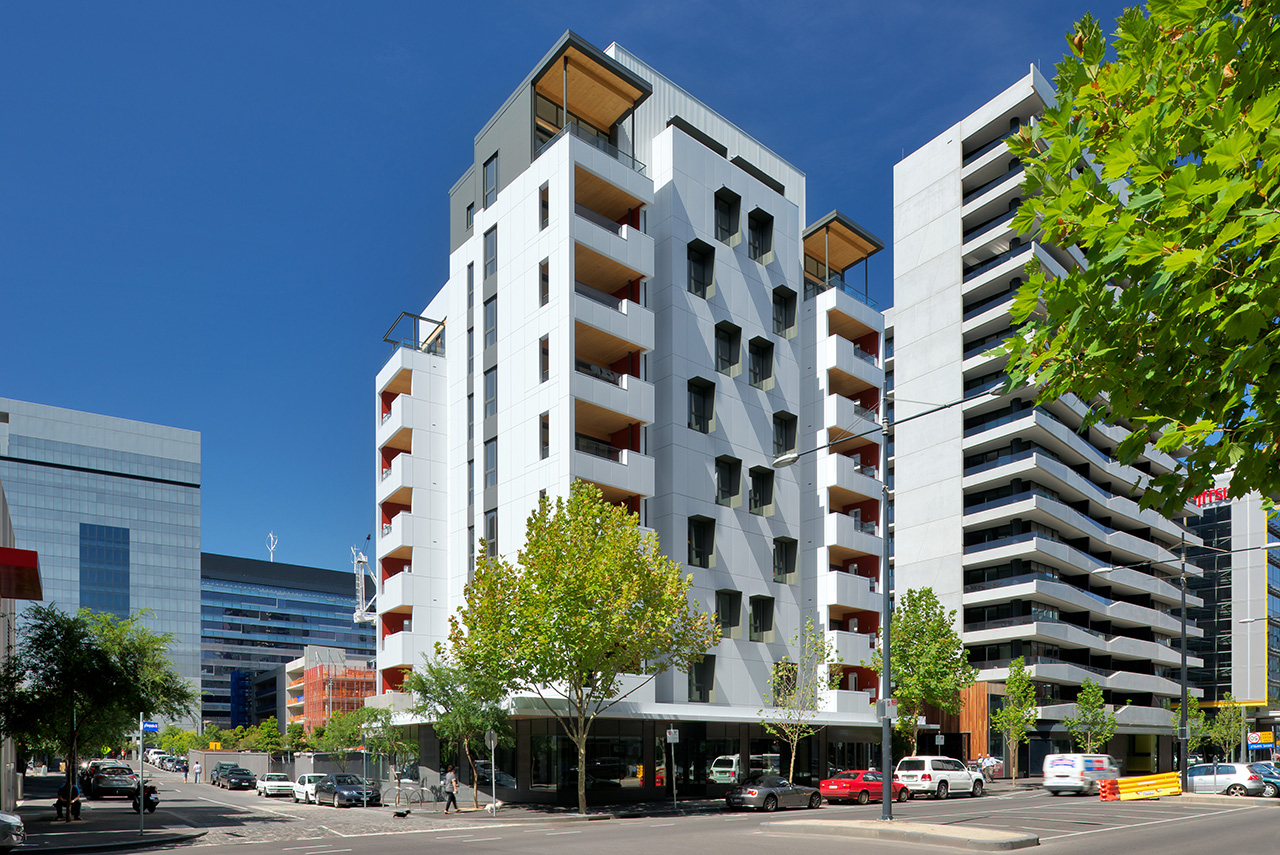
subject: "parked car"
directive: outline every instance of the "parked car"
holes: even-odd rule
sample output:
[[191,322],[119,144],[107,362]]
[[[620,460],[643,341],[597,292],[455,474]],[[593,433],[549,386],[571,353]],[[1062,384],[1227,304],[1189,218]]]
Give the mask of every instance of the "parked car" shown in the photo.
[[256,776],[249,770],[239,767],[236,767],[223,771],[219,778],[219,785],[226,789],[232,790],[237,789],[256,789],[257,781]]
[[1265,787],[1261,774],[1250,770],[1248,764],[1234,763],[1207,763],[1189,767],[1187,771],[1188,785],[1189,790],[1194,793],[1222,793],[1235,796],[1260,795]]
[[266,773],[258,779],[256,786],[257,794],[263,797],[282,795],[289,796],[293,794],[293,782],[283,773]]
[[780,754],[757,754],[748,756],[749,767],[745,774],[741,767],[741,755],[734,754],[717,756],[712,762],[707,778],[708,782],[732,784],[746,777],[763,774],[778,774]]
[[949,757],[937,756],[912,756],[901,759],[896,768],[894,778],[910,788],[913,796],[927,795],[939,799],[946,799],[950,793],[966,793],[976,797],[983,795],[984,785],[982,774],[969,770],[959,761]]
[[231,769],[238,768],[238,764],[234,762],[226,761],[219,762],[209,771],[209,783],[216,786],[220,785],[220,777],[227,771]]
[[1119,765],[1112,756],[1103,754],[1051,754],[1045,757],[1042,769],[1043,775],[1043,787],[1054,796],[1064,792],[1087,794],[1097,793],[1102,780],[1115,779],[1120,776]]
[[[821,780],[819,788],[821,794],[831,803],[850,801],[855,801],[860,804],[881,800],[883,789],[883,777],[879,771],[871,770],[848,770],[839,772],[831,778]],[[911,796],[911,789],[897,780],[891,782],[893,798],[898,801],[907,801]]]
[[131,768],[116,761],[115,763],[98,765],[94,768],[86,790],[89,798],[97,799],[109,796],[121,796],[132,797],[138,786],[138,776]]
[[1275,797],[1280,796],[1280,768],[1275,763],[1262,761],[1249,764],[1249,769],[1260,775],[1263,781],[1263,787],[1261,795],[1265,797]]
[[744,808],[752,808],[770,812],[780,808],[798,807],[819,808],[823,797],[817,788],[793,784],[779,776],[771,774],[762,774],[750,777],[738,785],[730,789],[726,795],[726,806],[731,809]]
[[311,773],[300,775],[293,785],[293,799],[295,803],[316,803],[316,785],[327,776],[323,774]]
[[350,774],[331,774],[326,776],[315,785],[315,796],[317,804],[327,803],[335,807],[367,804],[376,806],[380,804],[380,794],[377,788],[359,776]]
[[0,811],[0,852],[7,852],[13,848],[24,844],[26,840],[25,829],[22,819],[15,814]]
[[121,765],[120,761],[112,759],[96,759],[89,761],[85,761],[81,763],[78,775],[78,783],[82,791],[87,794],[93,777],[97,769],[103,765]]

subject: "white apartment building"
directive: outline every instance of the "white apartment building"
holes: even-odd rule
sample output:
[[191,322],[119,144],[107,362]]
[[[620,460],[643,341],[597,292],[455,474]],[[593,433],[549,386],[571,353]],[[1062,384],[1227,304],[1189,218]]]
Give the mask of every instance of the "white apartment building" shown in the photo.
[[[882,248],[879,240],[836,211],[805,226],[805,175],[616,43],[604,51],[567,32],[476,135],[474,161],[451,190],[450,278],[422,311],[378,375],[378,664],[381,704],[404,705],[398,689],[405,674],[446,638],[448,617],[461,604],[480,536],[505,556],[517,552],[540,494],[566,495],[574,478],[588,480],[658,533],[663,549],[695,576],[693,597],[720,620],[725,639],[689,672],[668,672],[625,700],[594,728],[590,772],[606,798],[653,798],[667,785],[665,730],[680,729],[674,770],[681,794],[719,794],[727,784],[710,781],[710,763],[724,755],[777,756],[780,748],[757,724],[768,675],[807,616],[826,629],[844,662],[844,683],[827,697],[820,722],[828,727],[797,758],[797,778],[866,760],[879,729],[873,718],[875,679],[861,664],[871,659],[877,622],[876,580],[883,552],[881,446],[876,420],[883,385],[882,318],[846,272]],[[498,756],[498,767],[515,778],[506,800],[546,800],[571,782],[567,740],[533,698],[516,697],[517,746]],[[795,467],[774,469],[777,455],[804,451]],[[423,762],[434,766],[434,746],[423,738]]]
[[[1112,455],[1124,433],[1104,425],[1079,431],[1085,409],[1071,398],[1037,408],[1029,390],[1000,395],[1003,360],[989,351],[1013,333],[1010,308],[1032,257],[1058,276],[1084,260],[1081,254],[1011,230],[1009,220],[1023,196],[1021,165],[1004,141],[1055,101],[1050,83],[1033,66],[1028,75],[898,163],[894,175],[894,284],[893,335],[895,589],[931,586],[956,617],[980,683],[969,692],[958,724],[972,756],[1003,751],[996,734],[987,732],[1011,658],[1023,656],[1038,686],[1041,720],[1018,767],[1037,771],[1044,754],[1068,742],[1062,720],[1073,712],[1077,689],[1086,678],[1096,681],[1119,712],[1120,734],[1109,748],[1133,772],[1171,768],[1173,748],[1168,715],[1159,704],[1180,697],[1179,548],[1183,527],[1137,505],[1149,477],[1174,470],[1176,461],[1151,447],[1134,465],[1121,465]],[[906,418],[952,402],[961,402],[906,422]],[[1187,533],[1186,544],[1199,546],[1200,538]]]

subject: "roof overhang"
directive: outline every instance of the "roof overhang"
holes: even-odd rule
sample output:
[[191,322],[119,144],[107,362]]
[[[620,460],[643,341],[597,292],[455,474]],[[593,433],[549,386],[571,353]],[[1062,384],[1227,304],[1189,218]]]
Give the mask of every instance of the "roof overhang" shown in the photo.
[[0,547],[0,599],[29,600],[42,600],[42,589],[38,563],[38,553],[31,550],[24,550],[8,547]]
[[884,245],[880,239],[852,220],[837,211],[832,211],[805,229],[803,233],[804,254],[824,262],[829,270],[842,272],[848,268],[883,249]]
[[630,113],[652,93],[652,88],[646,81],[569,30],[564,34],[533,75],[533,86],[538,93],[562,108],[567,94],[569,112],[605,132]]

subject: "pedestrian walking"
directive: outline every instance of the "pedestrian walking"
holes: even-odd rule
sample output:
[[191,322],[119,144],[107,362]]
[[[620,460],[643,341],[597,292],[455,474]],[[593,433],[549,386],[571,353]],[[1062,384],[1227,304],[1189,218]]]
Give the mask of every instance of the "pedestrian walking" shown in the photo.
[[188,783],[188,766],[184,761],[181,765],[184,783]]
[[201,769],[201,765],[199,761],[195,761],[192,771],[194,778],[194,783],[198,784],[200,781]]
[[452,805],[455,812],[460,812],[457,802],[456,797],[458,790],[458,783],[457,776],[452,765],[447,765],[446,772],[443,781],[446,797],[445,813],[450,813],[450,805]]
[[979,763],[983,776],[987,782],[993,782],[995,768],[998,762],[994,756],[990,755],[984,755]]

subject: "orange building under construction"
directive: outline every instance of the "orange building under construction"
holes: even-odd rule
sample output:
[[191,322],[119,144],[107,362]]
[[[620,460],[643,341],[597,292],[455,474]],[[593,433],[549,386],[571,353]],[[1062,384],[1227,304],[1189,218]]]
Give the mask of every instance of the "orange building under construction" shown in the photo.
[[326,724],[334,713],[348,713],[363,707],[365,698],[375,694],[376,670],[368,667],[366,660],[348,661],[345,657],[345,652],[339,649],[308,646],[304,652],[304,656],[289,663],[286,667],[286,706],[289,724],[300,722],[309,733]]

